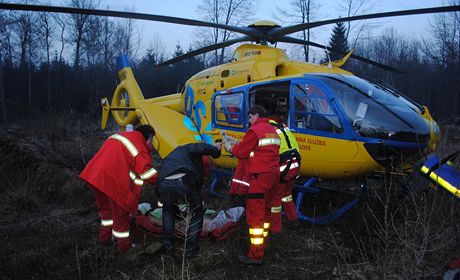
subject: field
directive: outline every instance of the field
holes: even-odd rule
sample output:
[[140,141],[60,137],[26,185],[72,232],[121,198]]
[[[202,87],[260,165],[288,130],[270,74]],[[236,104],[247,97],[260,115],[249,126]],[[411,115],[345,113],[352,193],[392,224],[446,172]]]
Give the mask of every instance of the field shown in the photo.
[[[369,179],[369,197],[335,223],[321,226],[303,223],[297,230],[286,226],[281,234],[270,239],[264,265],[260,267],[244,266],[236,262],[234,256],[246,250],[248,240],[244,221],[231,237],[224,241],[202,240],[200,257],[191,263],[183,262],[182,258],[173,259],[168,257],[141,255],[136,259],[128,260],[115,256],[113,248],[96,245],[98,218],[93,195],[78,178],[79,173],[111,131],[101,131],[97,122],[68,117],[64,119],[43,120],[0,127],[0,152],[2,156],[0,163],[0,231],[2,238],[0,245],[0,279],[440,279],[448,263],[460,255],[460,202],[444,192],[432,188],[424,179],[417,176],[403,177],[384,175]],[[358,195],[358,182],[325,182],[320,185],[330,189],[346,189],[348,194],[326,191],[310,197],[304,204],[311,216],[337,207]],[[442,125],[443,141],[437,153],[445,155],[459,149],[460,129],[453,123]],[[140,202],[151,202],[156,199],[152,186],[147,186]],[[136,242],[147,245],[155,239],[137,231]],[[220,200],[206,194],[206,207],[219,208]]]

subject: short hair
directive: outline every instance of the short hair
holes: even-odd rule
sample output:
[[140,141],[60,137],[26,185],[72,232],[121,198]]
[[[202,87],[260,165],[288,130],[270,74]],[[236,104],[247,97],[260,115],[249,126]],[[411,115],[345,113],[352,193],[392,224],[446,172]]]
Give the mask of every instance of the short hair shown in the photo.
[[256,105],[251,108],[250,109],[248,113],[252,115],[258,114],[260,118],[266,118],[268,117],[268,113],[266,109],[262,106],[260,105]]
[[155,136],[155,132],[154,128],[150,125],[141,125],[137,127],[134,130],[139,132],[144,136],[145,140],[147,140],[151,137],[153,138]]

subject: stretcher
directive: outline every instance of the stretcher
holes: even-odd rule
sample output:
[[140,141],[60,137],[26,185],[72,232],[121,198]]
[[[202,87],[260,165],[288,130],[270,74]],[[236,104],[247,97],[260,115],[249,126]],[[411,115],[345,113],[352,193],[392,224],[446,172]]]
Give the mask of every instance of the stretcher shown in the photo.
[[[240,220],[244,213],[244,207],[235,207],[233,208],[217,211],[211,209],[207,209],[204,214],[202,231],[199,235],[203,238],[211,238],[215,240],[224,240],[228,238],[228,236],[235,232]],[[157,237],[161,236],[162,230],[162,213],[163,209],[161,207],[155,208],[151,208],[149,203],[143,203],[139,205],[138,215],[134,215],[134,221],[137,228],[149,235]],[[178,218],[175,223],[175,231],[177,236],[184,236],[186,231],[186,223],[184,219]],[[179,205],[179,209],[181,212],[186,211],[186,205]],[[186,215],[177,215],[180,217],[184,217]]]

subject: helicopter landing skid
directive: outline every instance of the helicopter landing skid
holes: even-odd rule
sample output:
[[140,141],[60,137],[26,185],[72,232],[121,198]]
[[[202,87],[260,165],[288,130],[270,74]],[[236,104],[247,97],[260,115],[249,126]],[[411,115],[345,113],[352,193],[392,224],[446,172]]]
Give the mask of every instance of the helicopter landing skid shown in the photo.
[[[320,192],[321,190],[312,186],[317,182],[318,182],[318,178],[314,177],[308,180],[302,185],[296,185],[294,189],[298,191],[295,206],[296,204],[296,210],[298,217],[301,221],[306,221],[315,224],[321,225],[330,223],[336,220],[355,206],[357,205],[360,198],[355,199],[347,203],[332,213],[327,215],[311,217],[307,215],[302,212],[302,206],[303,198],[305,194],[315,194]],[[367,198],[367,181],[363,180],[361,187],[361,198]]]

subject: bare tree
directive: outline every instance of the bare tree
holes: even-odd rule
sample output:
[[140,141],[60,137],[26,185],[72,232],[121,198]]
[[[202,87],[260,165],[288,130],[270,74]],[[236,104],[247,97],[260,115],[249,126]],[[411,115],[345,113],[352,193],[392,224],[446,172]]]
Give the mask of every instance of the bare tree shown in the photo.
[[83,38],[82,43],[82,48],[86,55],[87,59],[87,65],[95,65],[98,61],[99,58],[102,54],[102,48],[100,39],[102,36],[102,26],[101,19],[96,17],[91,17],[93,18],[88,19],[87,26],[88,24],[88,30]]
[[59,28],[58,33],[59,31],[59,38],[60,46],[58,60],[61,61],[63,60],[63,53],[67,42],[66,37],[65,38],[67,24],[65,19],[64,17],[59,15],[60,14],[56,14],[55,16],[54,14],[54,20],[57,25]]
[[[376,0],[342,0],[342,2],[339,6],[341,11],[345,11],[345,16],[349,17],[361,14],[367,14],[372,12],[376,5]],[[347,27],[346,39],[350,47],[354,48],[362,33],[365,30],[376,26],[370,24],[363,20],[364,21],[346,22]],[[354,38],[352,41],[350,38],[350,33],[354,33]]]
[[[258,2],[257,0],[202,0],[202,1],[197,10],[202,16],[204,20],[211,22],[229,25],[244,25],[251,21]],[[222,30],[215,28],[210,28],[201,32],[201,39],[196,42],[196,45],[201,46],[210,44],[214,44],[228,40],[233,37],[233,33],[227,30]],[[219,50],[215,50],[214,53],[215,64],[222,63],[225,55],[225,48],[222,48],[219,55]],[[204,38],[211,38],[210,40]]]
[[[460,82],[458,78],[458,74],[460,71],[460,12],[435,15],[434,18],[434,23],[432,23],[432,33],[435,39],[432,44],[425,42],[426,48],[425,52],[442,71],[441,79],[444,80],[442,85],[445,89],[438,94],[439,101],[438,104],[443,104],[445,100],[452,100],[452,102],[448,102],[444,107],[445,111],[449,111],[452,115],[459,112],[460,100]],[[459,5],[460,1],[458,0],[452,0],[451,4]]]
[[19,55],[20,59],[19,63],[20,67],[27,70],[27,96],[28,112],[31,116],[33,107],[32,102],[32,74],[33,60],[35,59],[36,53],[39,47],[40,40],[37,40],[38,30],[38,19],[37,14],[30,12],[18,12],[15,17],[15,29],[17,37],[20,53]]
[[101,21],[102,27],[101,31],[101,35],[99,39],[102,53],[102,63],[105,65],[110,65],[112,59],[114,55],[115,49],[114,51],[115,38],[116,34],[115,33],[115,24],[108,18],[102,18]]
[[[312,0],[292,0],[290,3],[293,9],[292,11],[277,7],[278,13],[281,16],[275,15],[275,18],[290,24],[307,23],[311,22],[314,15],[313,11],[319,10],[320,5]],[[305,41],[310,41],[311,35],[310,29],[300,31],[298,36]],[[310,57],[310,47],[307,45],[303,45],[302,48],[303,50],[304,60],[308,62]]]
[[[81,54],[83,41],[85,36],[89,29],[89,18],[92,17],[88,15],[76,14],[72,14],[68,16],[70,28],[67,33],[70,41],[74,44],[74,67],[78,68],[80,64]],[[71,7],[86,9],[94,9],[97,5],[96,0],[70,0],[68,5]]]
[[3,53],[6,52],[11,56],[10,32],[8,27],[9,23],[7,17],[4,13],[0,13],[0,101],[2,114],[2,118],[3,122],[7,122],[8,118],[7,108],[6,103],[6,97],[4,83],[4,73],[3,69],[4,65],[3,58]]
[[50,56],[50,50],[52,43],[53,28],[52,27],[51,17],[49,13],[44,12],[40,14],[40,35],[44,38],[44,42],[46,49],[46,59],[47,84],[46,89],[47,87],[47,111],[51,113],[52,104],[51,99],[51,71],[50,67],[51,63]]
[[135,21],[131,19],[124,19],[117,22],[116,35],[115,42],[117,42],[115,46],[115,51],[119,54],[125,54],[130,57],[131,61],[135,61],[137,57],[140,45],[141,37],[140,39],[140,34],[137,30]]

